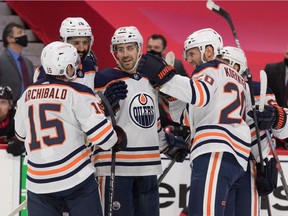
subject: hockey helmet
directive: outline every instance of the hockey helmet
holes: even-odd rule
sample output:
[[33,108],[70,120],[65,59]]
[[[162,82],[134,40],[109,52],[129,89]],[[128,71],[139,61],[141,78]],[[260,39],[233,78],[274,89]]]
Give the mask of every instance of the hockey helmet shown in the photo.
[[12,89],[8,86],[0,86],[0,99],[2,99],[13,100],[13,94]]
[[[67,79],[71,80],[75,78],[76,74],[76,70],[77,70],[80,64],[80,58],[77,52],[77,49],[70,44],[62,42],[57,41],[49,44],[42,50],[41,57],[41,63],[44,69],[46,74],[54,76],[62,76],[64,75]],[[67,73],[67,68],[70,64],[71,65],[73,69],[73,75],[71,78]]]
[[247,64],[247,60],[245,54],[243,50],[239,48],[228,46],[227,46],[223,48],[223,53],[222,58],[223,60],[227,60],[229,61],[228,64],[229,66],[234,67],[235,64],[238,64],[240,68],[239,67],[239,71],[238,71],[241,76],[244,74],[248,67]]
[[81,17],[69,17],[64,20],[63,21],[60,28],[60,37],[66,42],[69,37],[84,36],[90,37],[91,41],[91,45],[93,42],[93,36],[91,28],[87,21]]
[[213,46],[214,52],[214,60],[217,56],[222,54],[223,44],[222,38],[214,29],[210,28],[206,28],[194,32],[189,36],[187,38],[184,43],[183,56],[184,59],[187,60],[186,52],[190,49],[193,48],[198,47],[200,51],[202,60],[204,63],[203,56],[205,52],[205,47],[209,45]]
[[138,57],[137,61],[135,65],[131,71],[135,69],[140,58],[142,53],[143,42],[143,38],[139,31],[136,27],[132,26],[128,26],[124,27],[121,27],[116,30],[112,37],[111,42],[110,51],[112,54],[118,65],[123,69],[120,64],[116,57],[114,52],[117,50],[117,46],[118,44],[133,43],[137,43],[138,49]]

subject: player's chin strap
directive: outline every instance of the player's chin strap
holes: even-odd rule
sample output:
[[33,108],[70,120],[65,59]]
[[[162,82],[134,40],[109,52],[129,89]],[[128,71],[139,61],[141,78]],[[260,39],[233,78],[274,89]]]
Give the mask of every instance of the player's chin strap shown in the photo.
[[[112,216],[113,210],[113,200],[114,194],[115,176],[116,157],[116,149],[115,151],[112,147],[111,165],[111,172],[109,190],[109,211],[108,215],[111,216]],[[96,92],[102,101],[108,111],[109,116],[110,116],[113,127],[116,126],[117,126],[115,117],[111,106],[107,99],[103,93],[99,91]]]

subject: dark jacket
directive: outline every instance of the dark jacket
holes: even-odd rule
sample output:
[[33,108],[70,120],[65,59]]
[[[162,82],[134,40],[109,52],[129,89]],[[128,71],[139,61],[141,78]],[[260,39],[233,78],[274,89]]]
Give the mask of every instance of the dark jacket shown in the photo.
[[[13,93],[13,98],[14,103],[19,99],[21,95],[22,83],[20,73],[19,73],[17,65],[13,57],[10,52],[9,52],[6,48],[1,56],[0,54],[0,85],[3,85],[8,86],[12,89]],[[27,69],[29,76],[29,81],[31,85],[33,83],[33,79],[34,69],[32,62],[28,59],[24,57],[23,57],[26,64]]]

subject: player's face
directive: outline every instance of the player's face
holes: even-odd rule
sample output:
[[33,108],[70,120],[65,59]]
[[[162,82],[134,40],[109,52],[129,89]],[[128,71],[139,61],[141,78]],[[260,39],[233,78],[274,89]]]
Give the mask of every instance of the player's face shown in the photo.
[[11,104],[10,106],[9,100],[5,99],[0,99],[0,120],[4,120],[6,117],[8,113],[11,108]]
[[186,51],[186,54],[187,62],[193,66],[194,67],[196,67],[203,63],[201,59],[201,54],[199,48],[195,47],[196,48],[192,48]]
[[162,57],[163,56],[165,51],[163,45],[162,40],[158,39],[154,39],[150,38],[147,42],[147,46],[146,49],[148,53],[149,51],[153,50],[158,53],[161,53]]
[[72,45],[76,48],[78,53],[82,60],[85,57],[88,52],[90,48],[91,41],[90,37],[82,36],[78,36],[80,37],[72,37],[67,40],[68,43]]
[[121,44],[117,45],[117,49],[115,53],[115,55],[121,65],[122,68],[127,71],[132,70],[135,65],[137,61],[138,53],[138,48],[136,43],[128,43],[126,44]]

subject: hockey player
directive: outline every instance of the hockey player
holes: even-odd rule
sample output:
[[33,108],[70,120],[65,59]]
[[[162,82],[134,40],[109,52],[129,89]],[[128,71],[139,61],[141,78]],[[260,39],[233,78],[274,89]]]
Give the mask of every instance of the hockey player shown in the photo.
[[[120,101],[120,110],[115,113],[117,123],[126,131],[128,140],[127,149],[116,154],[116,166],[115,189],[113,205],[113,216],[159,216],[159,195],[157,183],[157,175],[162,173],[160,151],[164,151],[173,158],[176,154],[170,151],[173,147],[181,143],[183,148],[179,150],[180,157],[176,161],[183,161],[188,152],[186,144],[176,141],[173,136],[166,135],[170,142],[166,142],[165,135],[161,127],[158,106],[158,96],[157,92],[149,83],[146,77],[136,71],[137,66],[142,53],[143,41],[142,36],[136,27],[132,26],[118,28],[115,32],[111,41],[111,52],[117,64],[117,67],[104,70],[97,73],[95,77],[95,91],[101,91],[105,89],[107,85],[115,80],[125,80],[128,91],[126,99]],[[100,182],[105,216],[109,214],[108,208],[109,206],[109,187],[111,163],[111,153],[100,149],[94,152],[94,161],[96,169],[96,173]]]
[[[87,21],[80,17],[69,17],[62,21],[60,28],[60,41],[62,41],[71,44],[76,48],[78,53],[81,58],[81,64],[77,71],[77,75],[73,81],[79,83],[83,84],[89,87],[94,91],[94,79],[97,67],[97,60],[94,54],[91,50],[92,45],[94,40],[91,28]],[[35,71],[33,80],[35,82],[45,76],[45,72],[43,67],[38,67]]]
[[[195,67],[191,79],[179,75],[175,75],[174,68],[168,65],[162,60],[157,59],[156,57],[148,54],[143,56],[139,64],[139,72],[146,73],[151,84],[162,92],[178,99],[187,104],[189,113],[189,119],[191,131],[191,137],[194,137],[191,149],[191,162],[192,170],[189,203],[189,215],[193,216],[200,215],[224,215],[225,207],[230,190],[237,185],[237,181],[241,178],[245,171],[250,153],[250,147],[251,139],[249,126],[244,121],[246,113],[245,110],[250,109],[249,91],[243,78],[234,70],[216,59],[217,56],[222,54],[223,43],[222,38],[216,31],[210,28],[205,28],[193,33],[185,40],[183,55],[186,61]],[[172,118],[179,117],[182,115],[173,113]],[[177,112],[176,108],[170,112]],[[182,113],[183,109],[178,111]],[[176,121],[180,119],[172,119]]]
[[13,105],[13,96],[12,89],[8,86],[0,86],[0,143],[3,144],[7,144],[7,152],[12,154],[14,156],[18,156],[25,152],[24,143],[15,138],[14,125],[14,121],[15,109]]
[[[261,145],[262,154],[264,161],[269,163],[265,166],[265,169],[263,174],[259,168],[260,162],[259,151],[256,138],[256,134],[253,119],[250,125],[252,138],[250,159],[247,170],[244,175],[239,181],[239,187],[236,188],[234,194],[237,198],[231,196],[228,200],[227,206],[225,210],[225,215],[230,216],[237,211],[237,215],[258,216],[260,213],[260,207],[258,191],[260,195],[267,195],[273,191],[273,186],[277,187],[277,173],[276,164],[271,161],[269,162],[267,158],[270,151],[270,148],[264,131],[260,131]],[[227,46],[223,48],[223,53],[222,60],[232,67],[242,76],[246,79],[246,70],[248,69],[246,56],[243,50],[235,47]],[[278,109],[284,115],[286,115],[285,111],[281,108],[271,109],[266,106],[265,108],[270,110],[265,110],[265,119],[261,113],[262,117],[258,120],[259,127],[263,129],[270,129],[270,126],[274,127],[273,123],[268,123],[273,119],[271,115],[279,118]],[[287,117],[285,117],[280,130],[272,129],[273,134],[274,134],[280,138],[286,138],[288,135],[287,125],[286,121]],[[260,87],[260,82],[253,82],[252,84],[256,105],[259,105]],[[274,95],[270,89],[267,89],[266,104],[272,106],[277,106],[276,100]],[[230,202],[235,202],[235,210],[230,208]],[[269,184],[262,184],[264,180]],[[278,118],[275,122],[279,122]],[[266,169],[271,169],[268,172]]]
[[100,108],[99,103],[91,89],[84,85],[77,83],[71,82],[76,75],[79,59],[76,48],[69,44],[61,42],[52,42],[45,47],[41,54],[41,63],[47,76],[27,88],[18,102],[18,106],[15,117],[15,129],[17,138],[25,143],[27,154],[28,166],[26,184],[27,184],[28,208],[29,216],[40,216],[62,215],[64,205],[67,208],[70,215],[82,215],[87,216],[96,215],[102,216],[102,211],[99,196],[98,185],[94,177],[94,167],[89,157],[91,150],[85,147],[84,131],[92,145],[96,145],[105,150],[109,150],[112,147],[116,146],[121,148],[122,144],[117,140],[118,130],[113,129],[111,122],[107,120]]

